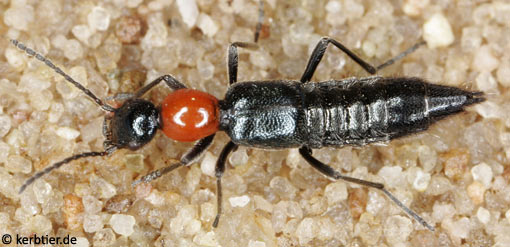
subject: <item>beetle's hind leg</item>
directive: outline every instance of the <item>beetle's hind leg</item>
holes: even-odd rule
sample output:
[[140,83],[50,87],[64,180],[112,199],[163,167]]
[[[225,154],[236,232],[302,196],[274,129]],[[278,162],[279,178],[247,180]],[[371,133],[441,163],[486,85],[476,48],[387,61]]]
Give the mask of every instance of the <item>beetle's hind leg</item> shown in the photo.
[[340,179],[349,182],[378,189],[388,196],[393,202],[422,225],[432,231],[434,231],[434,227],[430,225],[421,217],[416,213],[407,207],[399,200],[395,196],[385,189],[383,184],[377,183],[372,182],[351,177],[345,176],[336,171],[331,167],[314,158],[312,155],[312,150],[307,147],[303,147],[299,149],[299,151],[303,158],[313,167],[319,171],[323,174],[331,178],[336,179]]
[[426,42],[422,40],[421,40],[414,45],[398,55],[381,64],[376,67],[377,72],[378,71],[392,64],[418,49],[421,46],[426,44]]
[[361,58],[353,52],[337,41],[328,37],[323,37],[318,43],[313,51],[303,74],[300,81],[304,83],[310,81],[327,48],[330,43],[345,53],[358,64],[366,71],[372,75],[376,74],[379,70],[384,68],[392,64],[396,61],[415,51],[416,49],[425,44],[425,42],[421,41],[405,51],[378,66],[374,66],[368,63]]

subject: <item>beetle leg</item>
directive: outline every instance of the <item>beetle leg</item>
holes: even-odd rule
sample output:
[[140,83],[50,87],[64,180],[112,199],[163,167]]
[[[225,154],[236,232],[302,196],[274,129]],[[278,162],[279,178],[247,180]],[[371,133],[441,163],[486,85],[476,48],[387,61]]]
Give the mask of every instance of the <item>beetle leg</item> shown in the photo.
[[354,53],[339,42],[335,40],[328,37],[323,37],[318,43],[312,53],[310,57],[309,61],[303,74],[300,81],[304,83],[310,81],[327,48],[329,43],[331,43],[339,49],[345,53],[358,64],[366,71],[372,75],[377,73],[377,71],[383,68],[392,64],[396,61],[402,58],[416,50],[420,46],[426,44],[422,40],[410,48],[380,65],[376,67],[366,62]]
[[259,5],[258,14],[259,14],[255,32],[254,35],[254,43],[242,42],[237,42],[231,43],[228,49],[228,67],[229,83],[230,85],[237,82],[238,62],[238,54],[237,47],[240,47],[250,49],[257,49],[258,47],[257,43],[262,28],[262,24],[264,19],[264,9],[263,11],[264,5],[263,0],[259,0]]
[[421,40],[408,49],[404,51],[398,55],[392,58],[376,67],[377,72],[378,71],[388,66],[401,59],[409,54],[413,52],[421,46],[426,44],[426,42],[422,40]]
[[327,48],[329,43],[331,43],[348,55],[352,59],[362,67],[366,71],[371,74],[374,74],[378,71],[375,67],[366,62],[344,46],[339,42],[335,40],[328,37],[323,37],[318,43],[314,49],[310,57],[309,61],[303,74],[300,81],[304,83],[310,81]]
[[325,175],[334,179],[341,179],[350,182],[379,189],[384,189],[384,185],[380,183],[376,183],[346,176],[345,176],[336,171],[330,166],[323,163],[316,159],[312,155],[312,150],[307,147],[303,147],[299,149],[299,151],[303,158],[313,167]]
[[211,144],[214,138],[215,134],[211,135],[201,139],[194,145],[192,149],[187,152],[180,160],[179,162],[170,165],[157,170],[151,172],[143,176],[139,179],[132,182],[132,187],[142,182],[148,183],[162,176],[167,173],[172,171],[177,168],[189,165],[203,154]]
[[117,93],[117,94],[110,96],[104,98],[105,101],[124,101],[128,99],[132,98],[136,95],[132,93]]
[[216,164],[215,175],[217,179],[217,214],[213,223],[213,227],[216,228],[219,222],[219,219],[222,212],[222,194],[221,179],[224,173],[225,169],[225,165],[226,159],[231,152],[236,150],[238,146],[237,144],[234,144],[231,140],[228,144],[227,143],[221,152]]
[[237,82],[238,62],[238,54],[237,47],[240,47],[250,49],[257,49],[258,45],[253,43],[241,42],[235,42],[231,44],[230,45],[228,49],[228,67],[229,83],[230,85],[236,82]]
[[103,137],[104,136],[108,142],[109,140],[110,142],[111,132],[109,129],[108,122],[109,121],[111,120],[111,117],[106,117],[106,115],[103,121],[102,130]]
[[254,36],[254,41],[256,44],[259,38],[262,27],[262,25],[264,18],[264,5],[263,0],[259,0],[259,8],[258,12],[259,14],[257,23],[256,28],[256,30]]
[[177,80],[177,79],[170,75],[164,75],[157,78],[150,83],[145,86],[137,91],[134,95],[133,97],[136,98],[140,97],[155,86],[159,84],[161,81],[165,81],[168,87],[169,87],[174,90],[176,90],[186,88],[186,86]]
[[377,183],[372,182],[351,177],[345,176],[336,171],[331,167],[314,158],[312,155],[312,150],[306,146],[299,149],[299,151],[303,158],[313,167],[323,174],[331,178],[336,179],[340,179],[349,182],[378,189],[388,196],[393,202],[422,225],[432,231],[434,231],[434,227],[430,225],[421,217],[416,213],[407,207],[399,200],[395,196],[385,189],[383,184]]

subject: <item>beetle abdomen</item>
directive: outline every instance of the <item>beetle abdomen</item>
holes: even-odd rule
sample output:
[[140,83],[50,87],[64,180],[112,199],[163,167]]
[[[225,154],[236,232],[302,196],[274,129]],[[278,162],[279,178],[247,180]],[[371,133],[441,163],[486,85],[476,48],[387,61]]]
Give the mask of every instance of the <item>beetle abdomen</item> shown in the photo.
[[315,83],[308,83],[303,85],[305,93],[305,112],[309,146],[315,148],[326,146],[361,145],[374,142],[385,141],[426,130],[433,123],[447,116],[463,111],[464,107],[484,100],[481,92],[471,92],[452,87],[430,84],[419,78],[396,78],[368,77]]

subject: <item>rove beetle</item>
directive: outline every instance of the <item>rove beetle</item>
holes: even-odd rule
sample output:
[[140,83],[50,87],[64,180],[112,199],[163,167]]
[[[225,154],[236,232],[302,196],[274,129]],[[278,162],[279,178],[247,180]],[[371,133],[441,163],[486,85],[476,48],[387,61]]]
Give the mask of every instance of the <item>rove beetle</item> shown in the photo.
[[[106,156],[121,148],[135,150],[150,142],[159,128],[172,140],[187,142],[197,141],[193,148],[184,155],[179,162],[152,172],[133,182],[133,186],[141,182],[149,182],[181,166],[187,166],[200,157],[211,144],[217,131],[225,131],[231,139],[222,150],[217,161],[215,173],[217,180],[217,214],[212,226],[217,227],[222,210],[222,196],[221,181],[228,155],[240,145],[265,149],[299,148],[299,153],[313,167],[328,177],[379,189],[402,209],[430,231],[435,230],[425,220],[402,203],[381,184],[345,176],[312,156],[312,150],[327,146],[340,147],[348,145],[361,146],[376,142],[383,142],[426,130],[433,123],[446,117],[463,111],[465,107],[485,100],[483,92],[472,92],[453,87],[430,84],[422,79],[409,77],[381,77],[377,76],[315,82],[310,81],[327,48],[330,43],[345,53],[366,71],[373,75],[379,70],[412,52],[425,43],[421,41],[399,55],[376,67],[366,62],[336,40],[324,36],[316,45],[300,80],[281,80],[237,82],[238,58],[238,47],[253,49],[258,46],[251,43],[235,42],[228,47],[228,72],[230,87],[222,101],[207,93],[188,88],[170,75],[163,75],[132,94],[123,95],[126,100],[118,109],[108,105],[56,66],[48,59],[15,40],[11,40],[12,44],[44,63],[96,102],[104,111],[114,113],[106,117],[103,126],[104,152],[86,152],[69,157],[36,173],[21,186],[20,193],[38,178],[74,160],[94,156]],[[149,101],[139,98],[162,81],[174,91],[166,97],[159,108]]]

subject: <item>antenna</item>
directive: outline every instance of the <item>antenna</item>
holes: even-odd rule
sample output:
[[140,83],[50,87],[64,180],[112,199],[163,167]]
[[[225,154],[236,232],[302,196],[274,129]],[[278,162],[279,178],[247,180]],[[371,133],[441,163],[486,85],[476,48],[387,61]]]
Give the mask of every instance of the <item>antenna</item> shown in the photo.
[[48,59],[42,55],[27,47],[23,44],[16,40],[10,39],[11,43],[19,49],[26,52],[28,55],[33,56],[37,59],[43,62],[57,73],[63,76],[67,81],[71,83],[77,88],[84,92],[88,96],[94,100],[103,110],[111,112],[115,112],[115,108],[105,103],[95,95],[88,89],[83,86],[83,85],[76,81],[62,70],[62,69],[55,65]]

